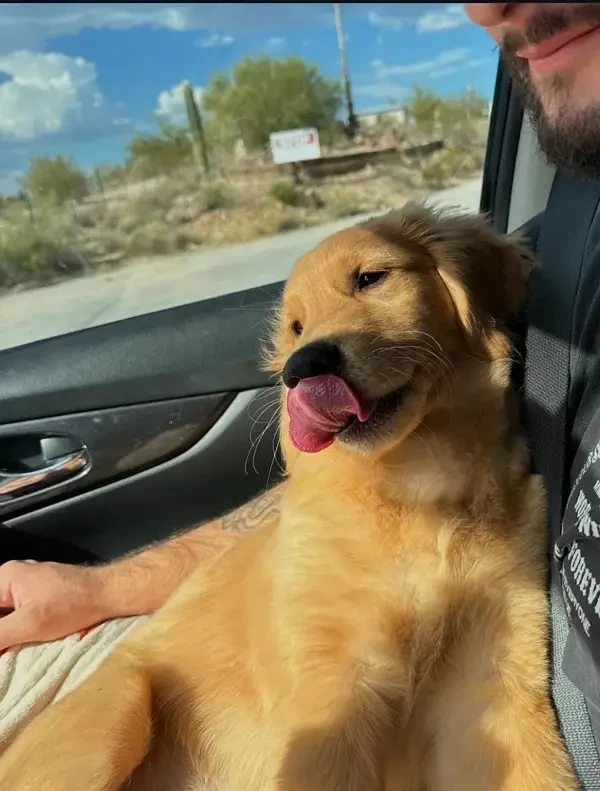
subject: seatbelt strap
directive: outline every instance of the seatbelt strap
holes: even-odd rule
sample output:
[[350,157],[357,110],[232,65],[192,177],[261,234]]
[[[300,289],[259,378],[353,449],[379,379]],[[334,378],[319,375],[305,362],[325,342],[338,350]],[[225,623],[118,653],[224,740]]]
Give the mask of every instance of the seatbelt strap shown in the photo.
[[570,379],[570,350],[574,306],[590,224],[593,218],[597,201],[597,185],[585,183],[560,172],[555,178],[545,214],[553,219],[542,223],[538,240],[539,270],[534,273],[528,309],[528,321],[524,378],[526,423],[536,472],[542,473],[547,486],[552,545],[559,536],[566,493],[565,458],[567,445],[567,410]]

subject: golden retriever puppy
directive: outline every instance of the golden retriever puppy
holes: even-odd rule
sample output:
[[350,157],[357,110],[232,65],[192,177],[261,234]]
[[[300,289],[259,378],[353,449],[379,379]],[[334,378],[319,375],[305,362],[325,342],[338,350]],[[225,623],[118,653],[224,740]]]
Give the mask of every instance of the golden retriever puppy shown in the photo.
[[456,216],[412,205],[330,237],[298,261],[286,286],[268,365],[281,377],[281,435],[288,475],[280,519],[248,536],[206,569],[193,574],[159,612],[120,646],[86,682],[36,719],[11,745],[0,762],[0,789],[8,791],[114,791],[120,788],[168,791],[209,787],[229,791],[569,791],[578,788],[548,698],[545,504],[542,483],[530,473],[526,445],[518,432],[509,392],[510,345],[501,327],[522,301],[533,258],[518,241],[498,235],[480,218]]

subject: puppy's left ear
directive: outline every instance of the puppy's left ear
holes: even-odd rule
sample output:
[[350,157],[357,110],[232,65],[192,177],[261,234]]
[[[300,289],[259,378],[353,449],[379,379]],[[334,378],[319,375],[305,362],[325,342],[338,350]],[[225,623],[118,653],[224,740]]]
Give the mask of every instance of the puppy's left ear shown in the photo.
[[261,355],[260,370],[272,374],[280,374],[283,368],[286,357],[286,347],[283,308],[283,302],[281,298],[275,305],[268,321],[265,336],[261,344]]
[[517,314],[526,297],[527,285],[535,264],[534,254],[520,237],[499,235],[482,217],[463,217],[457,222],[456,218],[449,222],[442,221],[434,255],[438,273],[450,295],[460,324],[471,346],[494,330],[498,324],[504,324]]

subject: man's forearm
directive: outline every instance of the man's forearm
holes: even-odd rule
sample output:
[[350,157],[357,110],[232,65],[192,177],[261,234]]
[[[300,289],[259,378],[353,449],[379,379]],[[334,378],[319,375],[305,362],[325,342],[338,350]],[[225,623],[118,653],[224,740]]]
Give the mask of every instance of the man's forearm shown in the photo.
[[150,613],[159,608],[191,572],[203,563],[207,563],[239,541],[240,533],[258,527],[273,518],[279,511],[283,485],[280,484],[247,504],[221,518],[148,548],[137,554],[97,569],[102,588],[102,598],[106,612],[104,618]]

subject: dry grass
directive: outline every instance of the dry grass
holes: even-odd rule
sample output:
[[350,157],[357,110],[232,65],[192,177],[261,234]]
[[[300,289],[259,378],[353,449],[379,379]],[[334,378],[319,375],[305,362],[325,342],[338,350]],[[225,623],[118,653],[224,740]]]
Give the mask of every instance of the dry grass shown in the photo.
[[483,167],[485,151],[474,148],[467,149],[456,147],[447,147],[438,152],[421,166],[421,175],[425,184],[432,189],[441,189],[455,183],[462,178],[469,176]]
[[246,205],[239,205],[227,210],[219,210],[199,216],[192,225],[193,230],[202,237],[207,245],[213,246],[234,243],[243,243],[262,236],[275,235],[283,230],[295,227],[304,227],[305,222],[302,216],[302,210],[284,206],[268,198],[263,198]]
[[139,189],[135,185],[115,192],[109,199],[85,203],[75,207],[35,206],[36,220],[34,225],[25,207],[0,215],[0,287],[46,282],[138,256],[163,255],[173,252],[247,241],[362,213],[393,208],[408,198],[421,196],[478,170],[482,163],[482,153],[447,148],[424,162],[405,162],[399,157],[376,166],[371,165],[356,173],[328,178],[312,185],[297,185],[282,178],[271,168],[253,173],[232,173],[228,179],[203,182],[196,171],[184,171]]
[[178,229],[158,220],[154,220],[140,226],[129,238],[127,252],[130,257],[168,254],[197,246],[201,243],[201,237],[196,234]]
[[279,203],[285,206],[300,206],[304,201],[302,191],[296,185],[289,181],[283,181],[279,180],[272,183],[268,192],[270,198]]
[[88,261],[75,228],[69,218],[57,213],[53,205],[40,206],[38,223],[33,225],[29,216],[19,209],[15,209],[5,212],[0,225],[0,290],[23,284],[46,284],[58,279],[83,273],[88,269]]

